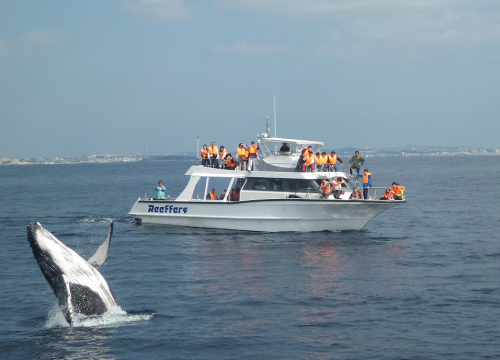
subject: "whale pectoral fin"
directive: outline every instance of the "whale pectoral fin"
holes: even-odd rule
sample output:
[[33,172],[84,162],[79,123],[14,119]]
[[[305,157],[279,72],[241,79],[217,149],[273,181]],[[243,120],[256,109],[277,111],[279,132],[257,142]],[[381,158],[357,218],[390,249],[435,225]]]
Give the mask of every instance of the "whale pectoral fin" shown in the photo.
[[107,258],[111,239],[112,238],[113,228],[113,221],[111,221],[110,226],[110,228],[108,236],[105,242],[100,246],[96,252],[88,261],[88,263],[97,269],[98,268],[104,264]]

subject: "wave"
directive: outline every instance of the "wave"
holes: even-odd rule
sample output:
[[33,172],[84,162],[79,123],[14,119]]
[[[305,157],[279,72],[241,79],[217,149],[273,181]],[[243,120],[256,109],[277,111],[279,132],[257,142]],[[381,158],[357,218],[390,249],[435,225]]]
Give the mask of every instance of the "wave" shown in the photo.
[[[73,327],[112,327],[124,325],[131,323],[151,320],[156,313],[137,313],[129,314],[120,307],[118,306],[112,308],[101,316],[88,316],[81,314],[76,314],[73,319]],[[60,327],[69,327],[69,325],[65,319],[63,314],[57,302],[50,310],[44,327],[48,329]]]

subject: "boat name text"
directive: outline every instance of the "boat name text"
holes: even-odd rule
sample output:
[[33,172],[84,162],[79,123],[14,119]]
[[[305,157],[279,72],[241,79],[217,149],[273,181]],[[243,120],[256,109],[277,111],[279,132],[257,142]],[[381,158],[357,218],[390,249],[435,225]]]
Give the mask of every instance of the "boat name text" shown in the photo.
[[182,213],[187,213],[188,209],[188,207],[175,207],[172,205],[168,206],[160,206],[160,207],[152,205],[149,205],[148,212],[163,213],[179,213],[184,212]]

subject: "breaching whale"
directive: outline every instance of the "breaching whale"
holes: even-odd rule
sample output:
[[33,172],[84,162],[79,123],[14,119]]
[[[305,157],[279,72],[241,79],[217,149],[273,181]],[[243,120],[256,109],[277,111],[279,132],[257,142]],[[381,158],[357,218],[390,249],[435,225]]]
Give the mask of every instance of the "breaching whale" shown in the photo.
[[106,262],[113,230],[113,222],[111,222],[109,234],[106,240],[92,257],[87,262],[74,251],[67,247],[38,223],[28,224],[28,240],[33,251],[34,256],[44,276],[48,282],[58,300],[59,305],[68,324],[72,327],[75,314],[92,315],[102,315],[114,306],[119,306],[113,292],[103,277],[96,269]]

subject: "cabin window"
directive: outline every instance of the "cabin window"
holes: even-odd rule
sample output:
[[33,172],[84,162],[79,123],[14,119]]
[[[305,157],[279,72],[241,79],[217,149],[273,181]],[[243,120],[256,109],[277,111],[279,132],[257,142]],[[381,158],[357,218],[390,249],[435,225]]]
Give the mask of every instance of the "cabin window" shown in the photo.
[[200,177],[198,182],[193,193],[192,199],[205,200],[211,200],[210,192],[214,189],[217,194],[217,200],[224,200],[224,195],[227,191],[231,180],[231,178],[221,177]]
[[305,192],[310,191],[314,191],[318,190],[319,187],[314,180],[294,179],[288,179],[289,191],[300,192]]
[[267,190],[267,179],[256,179],[256,180],[252,187],[252,190],[259,190],[263,191]]
[[283,183],[283,179],[270,179],[270,190],[273,191],[284,191]]

